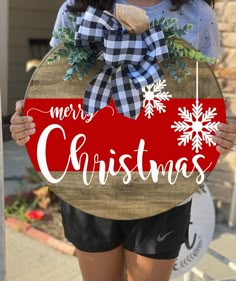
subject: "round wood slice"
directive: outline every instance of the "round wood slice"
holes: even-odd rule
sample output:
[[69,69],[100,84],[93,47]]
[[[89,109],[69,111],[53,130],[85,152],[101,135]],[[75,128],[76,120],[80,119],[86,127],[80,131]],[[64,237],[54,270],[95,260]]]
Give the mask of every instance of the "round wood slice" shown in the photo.
[[[128,184],[124,184],[125,171],[120,171],[115,177],[109,174],[105,186],[100,183],[98,169],[94,173],[88,171],[87,176],[92,176],[92,181],[90,185],[85,184],[83,178],[83,164],[80,170],[68,170],[64,177],[60,182],[53,184],[41,173],[37,160],[37,149],[38,141],[45,127],[52,123],[56,123],[64,128],[64,121],[56,120],[48,117],[50,108],[59,102],[68,106],[71,102],[81,104],[86,89],[90,81],[102,69],[102,62],[98,61],[88,76],[81,81],[76,77],[71,81],[64,81],[63,77],[68,67],[67,59],[63,59],[50,66],[47,61],[60,46],[49,51],[33,75],[26,92],[24,113],[33,116],[36,127],[36,134],[32,136],[27,146],[30,157],[35,168],[48,185],[50,189],[69,204],[86,212],[100,217],[118,219],[128,219],[148,217],[165,211],[176,206],[196,191],[199,186],[196,180],[200,173],[196,170],[187,178],[175,170],[171,178],[177,177],[175,184],[170,184],[168,178],[168,170],[163,176],[161,171],[155,184],[151,175],[144,181],[136,167],[132,173],[132,179]],[[178,142],[180,134],[169,127],[165,127],[166,120],[180,118],[178,108],[194,103],[196,96],[196,62],[186,59],[189,70],[191,74],[179,84],[166,74],[166,86],[164,91],[172,94],[170,101],[166,101],[166,112],[158,113],[154,107],[154,117],[149,119],[144,116],[145,109],[137,120],[131,120],[116,113],[113,104],[114,115],[107,109],[100,110],[94,118],[94,125],[92,120],[88,126],[95,126],[93,135],[90,127],[87,138],[88,142],[93,138],[89,147],[92,151],[89,159],[93,159],[92,154],[96,149],[101,153],[106,150],[116,159],[111,150],[115,151],[118,158],[122,146],[122,154],[127,153],[137,154],[138,142],[136,138],[132,146],[133,136],[137,136],[145,141],[145,149],[156,151],[163,159],[170,160],[174,157],[185,157],[191,162],[189,155],[199,154],[192,151],[191,141],[185,146],[172,145]],[[206,102],[203,112],[207,112],[207,107],[217,107],[217,115],[215,121],[225,122],[225,112],[224,103],[220,88],[211,68],[206,63],[199,63],[199,99]],[[58,135],[55,134],[55,142],[49,141],[50,151],[53,155],[55,164],[64,161],[62,156],[64,147],[62,133],[59,129]],[[210,167],[205,172],[205,178],[216,164],[219,155],[214,146],[209,147],[204,144],[200,153],[205,156],[203,167],[211,163]],[[69,144],[72,137],[80,133],[83,127],[83,133],[86,134],[86,128],[82,120],[72,120],[70,130],[65,128]],[[63,169],[54,168],[49,171],[54,178],[62,177]],[[147,177],[149,172],[147,168],[144,173]],[[151,158],[159,164],[159,159]],[[152,134],[145,138],[150,130]],[[103,155],[99,154],[99,159],[103,159]],[[150,142],[154,147],[148,147]],[[148,158],[145,153],[143,158]],[[106,147],[101,148],[102,144]]]

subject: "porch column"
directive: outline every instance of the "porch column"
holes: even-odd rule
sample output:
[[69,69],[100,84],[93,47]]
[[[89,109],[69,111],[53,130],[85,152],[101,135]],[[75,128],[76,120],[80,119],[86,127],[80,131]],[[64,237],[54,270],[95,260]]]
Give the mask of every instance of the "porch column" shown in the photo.
[[0,0],[0,87],[2,95],[2,115],[6,115],[8,112],[8,61],[8,31],[9,33],[8,26],[8,17],[9,11],[8,0]]

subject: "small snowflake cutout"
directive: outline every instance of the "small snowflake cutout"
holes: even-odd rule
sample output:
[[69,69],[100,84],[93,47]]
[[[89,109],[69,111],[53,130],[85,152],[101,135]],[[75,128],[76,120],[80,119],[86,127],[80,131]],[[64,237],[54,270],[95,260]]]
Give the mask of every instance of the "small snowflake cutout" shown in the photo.
[[203,141],[210,146],[215,144],[212,139],[212,132],[216,132],[219,122],[212,122],[214,118],[217,114],[216,112],[216,108],[208,108],[203,114],[202,104],[197,99],[195,103],[196,104],[192,104],[192,112],[186,109],[186,107],[178,108],[179,113],[178,114],[184,121],[175,121],[171,128],[173,128],[175,132],[181,132],[182,134],[178,139],[178,146],[186,146],[192,140],[192,148],[197,154],[202,148]]
[[166,86],[166,80],[160,80],[155,83],[150,85],[145,86],[142,90],[144,99],[143,104],[144,109],[145,107],[145,116],[149,119],[153,117],[154,116],[154,112],[155,110],[160,113],[166,112],[166,107],[163,103],[163,101],[169,101],[169,99],[173,96],[167,92],[163,91],[163,90]]

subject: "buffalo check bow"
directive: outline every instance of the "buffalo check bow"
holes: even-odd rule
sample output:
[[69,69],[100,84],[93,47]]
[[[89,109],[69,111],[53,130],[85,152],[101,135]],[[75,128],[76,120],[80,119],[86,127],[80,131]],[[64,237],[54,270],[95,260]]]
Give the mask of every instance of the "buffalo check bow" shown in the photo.
[[152,27],[141,34],[130,34],[122,26],[116,18],[110,14],[94,8],[90,6],[82,16],[77,18],[76,24],[75,43],[76,46],[87,46],[94,43],[102,49],[105,63],[103,68],[90,83],[85,92],[84,99],[83,109],[87,114],[91,114],[108,105],[111,98],[113,98],[117,111],[127,117],[135,119],[137,118],[142,108],[143,102],[142,94],[140,89],[161,79],[164,74],[156,61],[168,58],[168,49],[165,41],[163,32],[159,26]]

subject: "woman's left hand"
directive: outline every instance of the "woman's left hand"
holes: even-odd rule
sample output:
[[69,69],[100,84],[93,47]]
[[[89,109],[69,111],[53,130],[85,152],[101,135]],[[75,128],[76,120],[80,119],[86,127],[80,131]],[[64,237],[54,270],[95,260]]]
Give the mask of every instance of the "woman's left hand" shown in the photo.
[[[213,137],[213,141],[217,144],[216,148],[217,150],[220,154],[224,154],[230,151],[236,143],[236,126],[234,123],[226,121],[228,122],[226,124],[220,123],[218,127],[219,130],[215,132],[215,136]],[[226,109],[229,109],[231,104],[231,102],[230,101],[226,99],[225,101],[225,105]]]
[[213,136],[213,141],[217,144],[216,148],[219,153],[222,154],[229,152],[236,143],[236,125],[231,122],[227,122],[226,124],[220,123],[218,127],[219,129],[219,130],[215,132],[215,136]]

